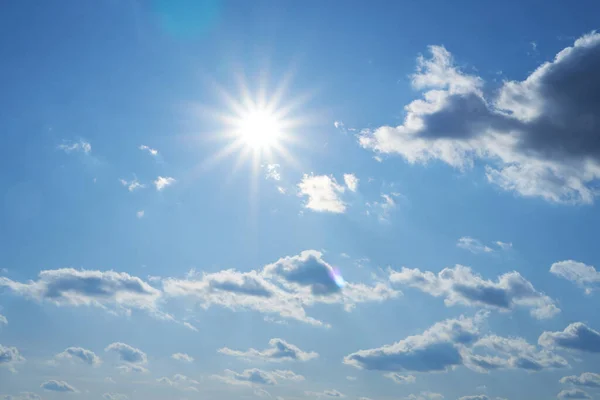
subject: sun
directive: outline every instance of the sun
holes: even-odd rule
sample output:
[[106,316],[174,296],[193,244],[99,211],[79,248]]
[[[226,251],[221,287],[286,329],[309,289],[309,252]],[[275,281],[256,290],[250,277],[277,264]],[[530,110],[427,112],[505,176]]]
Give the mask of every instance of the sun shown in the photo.
[[283,125],[277,116],[272,112],[266,109],[256,109],[247,112],[240,116],[237,128],[237,134],[244,144],[255,150],[269,150],[280,143],[278,142],[282,134]]

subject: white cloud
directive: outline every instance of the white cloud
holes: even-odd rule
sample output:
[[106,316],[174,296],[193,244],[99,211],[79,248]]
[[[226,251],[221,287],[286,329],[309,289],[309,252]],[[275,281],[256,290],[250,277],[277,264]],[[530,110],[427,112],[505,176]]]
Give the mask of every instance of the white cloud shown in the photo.
[[172,354],[171,359],[172,357],[175,360],[190,363],[194,361],[194,358],[191,356],[185,353],[174,353],[176,354]]
[[145,214],[145,211],[144,210],[140,210],[136,212],[136,217],[139,219],[143,218]]
[[120,183],[124,186],[127,187],[128,191],[132,192],[136,190],[142,189],[146,187],[145,185],[140,183],[137,179],[137,178],[132,179],[134,180],[128,181],[124,179],[119,179]]
[[266,172],[265,178],[267,179],[271,179],[277,181],[281,180],[280,169],[280,165],[278,164],[268,164],[265,166]]
[[562,390],[562,391],[558,393],[557,398],[562,400],[575,399],[591,399],[592,397],[586,392],[580,389],[569,389],[567,390]]
[[346,210],[346,205],[342,200],[340,196],[345,190],[344,186],[338,184],[334,178],[326,175],[314,176],[305,174],[302,180],[298,185],[299,191],[299,196],[304,196],[309,197],[304,207],[314,211],[321,212],[344,213]]
[[62,141],[64,142],[56,147],[61,150],[62,150],[66,153],[77,152],[82,152],[86,154],[91,153],[91,144],[83,139],[79,139],[81,140],[75,142],[73,141]]
[[320,398],[345,398],[346,396],[342,393],[337,390],[333,389],[331,390],[324,390],[323,392],[319,392],[307,391],[304,393],[308,396],[310,396]]
[[445,397],[444,396],[438,393],[426,391],[424,391],[417,394],[411,394],[406,397],[402,398],[405,400],[441,400]]
[[62,352],[56,355],[56,358],[61,359],[75,359],[89,365],[95,366],[101,364],[101,359],[93,352],[89,350],[79,347],[69,347]]
[[458,399],[459,400],[490,400],[488,396],[481,394],[477,395],[463,396]]
[[0,396],[3,400],[41,400],[40,396],[34,393],[30,392],[22,392],[18,395],[8,395]]
[[285,361],[307,361],[318,357],[317,352],[306,352],[291,344],[279,338],[274,338],[269,341],[269,348],[264,350],[258,350],[251,348],[246,351],[233,350],[226,347],[218,350],[218,352],[226,355],[250,359],[258,359],[264,361],[278,362]]
[[436,297],[444,297],[444,301],[447,306],[452,306],[458,304],[492,308],[505,311],[518,307],[529,308],[532,316],[540,319],[554,317],[560,310],[551,298],[536,290],[531,283],[515,271],[499,276],[497,282],[483,279],[480,275],[473,273],[469,267],[457,265],[453,268],[445,268],[436,275],[428,270],[423,272],[417,269],[402,268],[401,272],[391,271],[389,280],[393,283],[408,285]]
[[416,381],[416,377],[412,375],[401,375],[397,373],[391,372],[393,373],[388,373],[384,375],[386,377],[393,380],[395,382],[399,384],[408,384],[413,383]]
[[549,271],[553,274],[557,276],[570,281],[585,289],[588,294],[600,283],[600,272],[596,270],[594,266],[587,265],[583,263],[572,260],[567,260],[553,263]]
[[510,250],[513,246],[512,242],[507,242],[497,241],[495,242],[498,247],[503,250]]
[[175,183],[176,181],[174,178],[170,177],[164,177],[160,176],[153,182],[156,188],[156,190],[161,191],[168,186],[169,186]]
[[538,343],[543,346],[549,348],[560,348],[592,353],[600,353],[600,332],[597,331],[580,322],[569,324],[563,331],[554,332],[546,331],[541,334],[538,340]]
[[49,380],[44,382],[39,386],[42,388],[48,391],[67,393],[72,392],[70,393],[77,392],[75,388],[64,381]]
[[251,386],[256,385],[265,385],[272,386],[277,384],[276,376],[272,373],[255,368],[251,369],[247,369],[240,373],[230,370],[225,370],[223,375],[213,375],[211,378],[228,384],[235,385]]
[[467,250],[473,253],[473,254],[493,252],[493,249],[487,246],[482,243],[477,239],[470,237],[460,237],[457,243],[457,247]]
[[158,154],[158,150],[148,147],[150,146],[145,145],[141,145],[140,144],[139,149],[143,151],[147,151],[150,155],[155,156],[159,155]]
[[573,375],[571,376],[566,376],[560,379],[560,383],[591,388],[600,388],[600,374],[588,372],[585,372],[578,376]]
[[139,278],[128,274],[111,271],[83,270],[77,270],[70,268],[64,268],[55,270],[47,270],[40,272],[38,280],[24,283],[13,281],[4,277],[0,277],[0,287],[5,287],[17,294],[40,301],[46,301],[58,305],[83,306],[94,306],[129,313],[131,309],[143,309],[160,318],[169,319],[171,317],[159,311],[156,303],[161,295],[160,291],[154,288]]
[[395,210],[397,206],[396,202],[393,198],[399,196],[399,194],[395,193],[388,194],[382,193],[381,195],[382,201],[368,202],[366,204],[367,210],[366,214],[368,215],[375,214],[381,222],[387,222],[393,210]]
[[600,34],[592,33],[579,38],[573,45],[560,51],[552,61],[541,65],[523,81],[505,81],[493,97],[485,97],[482,78],[465,73],[455,66],[451,54],[442,46],[430,46],[431,58],[418,57],[417,71],[412,77],[412,85],[417,89],[425,90],[423,97],[407,105],[404,123],[396,127],[383,126],[372,130],[366,129],[361,132],[359,141],[362,146],[381,154],[398,154],[410,163],[423,163],[437,159],[459,169],[471,168],[477,158],[484,161],[488,181],[504,189],[529,197],[540,197],[548,201],[560,203],[592,203],[597,193],[593,185],[600,176],[599,136],[600,120],[595,116],[600,104],[594,90],[600,83]]
[[357,379],[357,377],[353,376],[346,376],[346,379],[350,381],[356,381]]
[[119,357],[122,364],[117,367],[120,370],[125,373],[135,372],[138,373],[147,373],[148,371],[143,365],[147,363],[147,355],[142,351],[127,344],[119,342],[116,342],[109,345],[105,348],[105,352],[115,352]]
[[8,323],[8,321],[6,317],[1,314],[0,315],[0,325],[5,324],[3,325],[7,325]]
[[124,395],[125,394],[113,393],[105,393],[104,392],[103,397],[105,400],[128,400],[128,396]]
[[0,344],[0,367],[5,366],[14,371],[14,364],[25,362],[25,358],[20,354],[19,350],[15,347],[7,347]]
[[161,384],[174,387],[181,390],[188,391],[199,391],[195,386],[200,384],[198,381],[181,374],[175,374],[172,378],[164,377],[157,379],[157,382]]
[[354,174],[344,174],[343,176],[345,184],[350,191],[355,192],[357,191],[359,180]]

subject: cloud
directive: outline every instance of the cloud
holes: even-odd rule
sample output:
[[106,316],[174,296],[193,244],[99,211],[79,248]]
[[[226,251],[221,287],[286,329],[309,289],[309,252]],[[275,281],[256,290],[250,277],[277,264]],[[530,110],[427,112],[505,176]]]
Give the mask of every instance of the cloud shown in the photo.
[[0,344],[0,366],[7,366],[11,371],[14,367],[14,364],[24,362],[25,358],[20,354],[19,350],[15,347],[7,347]]
[[453,268],[445,268],[436,275],[432,272],[428,271],[423,272],[417,269],[402,268],[401,272],[391,271],[390,278],[391,283],[408,285],[436,297],[444,297],[444,301],[447,306],[452,306],[458,304],[491,308],[506,311],[519,307],[529,308],[532,316],[539,319],[554,317],[560,310],[552,299],[535,289],[532,284],[515,271],[499,276],[497,282],[483,279],[480,275],[474,274],[469,267],[457,265]]
[[258,350],[251,348],[246,351],[239,351],[230,349],[226,347],[218,350],[219,353],[231,356],[252,359],[258,359],[264,361],[278,362],[285,361],[307,361],[318,357],[317,352],[306,352],[280,338],[274,338],[269,341],[269,348],[264,350]]
[[277,181],[281,180],[280,169],[280,165],[278,164],[268,164],[264,167],[266,168],[266,173],[265,178],[267,179],[271,179]]
[[479,336],[479,330],[473,319],[462,317],[458,319],[451,319],[436,323],[421,334],[408,337],[396,343],[378,348],[363,350],[347,355],[344,359],[344,363],[361,369],[397,372],[406,371],[423,372],[444,371],[463,364],[463,353],[462,348],[467,344],[474,342]]
[[56,305],[85,306],[93,305],[105,309],[111,309],[128,313],[133,309],[145,310],[160,318],[169,319],[169,316],[158,311],[156,303],[161,295],[160,291],[154,288],[139,278],[128,274],[111,271],[85,270],[77,270],[70,268],[40,271],[38,280],[24,283],[13,281],[4,277],[0,277],[0,287],[5,287],[19,295],[41,301],[47,301]]
[[555,332],[546,331],[541,334],[538,340],[539,344],[545,347],[552,348],[556,347],[565,349],[578,350],[583,352],[600,353],[600,333],[590,328],[586,324],[579,322],[568,325],[563,331]]
[[356,381],[357,379],[357,377],[353,376],[346,376],[346,379],[350,381]]
[[168,186],[169,186],[175,183],[176,181],[174,178],[170,177],[164,177],[160,176],[153,182],[155,186],[157,191],[161,191]]
[[311,396],[319,398],[345,398],[346,396],[337,390],[333,389],[331,390],[325,390],[322,392],[317,392],[307,391],[304,393],[308,396]]
[[140,219],[144,217],[145,213],[145,211],[143,210],[139,210],[141,211],[137,211],[136,214],[137,218]]
[[571,375],[573,376],[566,376],[560,379],[560,383],[592,388],[600,388],[600,374],[588,372],[584,372],[579,376]]
[[393,210],[395,210],[397,206],[396,202],[394,198],[400,195],[398,193],[394,193],[388,194],[382,193],[381,195],[382,201],[367,202],[366,205],[367,209],[366,214],[368,215],[375,214],[381,222],[387,222]]
[[40,396],[34,393],[30,392],[21,392],[20,394],[15,396],[11,395],[8,395],[0,396],[3,400],[41,400]]
[[354,174],[344,174],[343,176],[345,184],[350,191],[355,192],[357,191],[359,180]]
[[[315,325],[322,325],[324,323],[307,315],[306,308],[317,303],[328,304],[343,304],[347,311],[352,310],[357,304],[365,302],[379,302],[396,297],[401,294],[383,283],[378,283],[373,286],[344,282],[334,268],[322,259],[322,254],[314,250],[306,250],[295,256],[282,258],[260,270],[241,272],[230,269],[208,274],[204,272],[200,278],[192,276],[185,279],[167,279],[163,281],[163,289],[166,295],[170,297],[193,299],[206,309],[216,304],[236,311],[251,310],[267,314],[276,314],[285,319],[291,319]],[[342,287],[337,286],[343,283]]]
[[106,400],[128,400],[128,396],[124,395],[125,394],[113,393],[104,393],[102,397]]
[[276,370],[271,373],[276,377],[283,380],[287,380],[296,382],[300,382],[305,380],[305,377],[301,375],[297,374],[292,371],[288,370]]
[[469,251],[474,254],[485,253],[493,252],[493,249],[489,247],[484,245],[477,239],[470,237],[460,237],[456,246]]
[[275,377],[270,373],[256,368],[244,370],[241,374],[230,370],[225,370],[225,376],[213,375],[212,378],[228,384],[250,386],[254,384],[263,385],[273,385],[277,384]]
[[139,149],[143,151],[147,151],[150,155],[155,156],[159,155],[158,154],[158,150],[148,147],[150,146],[145,145],[141,145],[140,144]]
[[73,152],[82,152],[85,154],[89,154],[91,151],[91,144],[83,139],[79,139],[81,140],[75,142],[73,141],[63,141],[63,143],[57,146],[58,149],[63,150],[66,154]]
[[190,363],[194,361],[194,358],[191,356],[185,353],[174,353],[176,354],[172,354],[171,358],[172,358],[179,361]]
[[117,353],[120,359],[125,362],[135,364],[143,364],[147,363],[147,355],[142,351],[127,344],[119,342],[115,342],[107,346],[104,350],[107,352],[111,351]]
[[0,325],[8,325],[8,321],[6,317],[1,314],[0,315]]
[[384,375],[384,376],[390,379],[399,384],[408,384],[413,383],[416,381],[416,377],[412,375],[401,375],[397,373],[388,373]]
[[69,392],[73,393],[78,391],[75,388],[64,381],[49,380],[44,382],[39,386],[42,388],[49,391],[68,393]]
[[172,378],[164,377],[157,379],[157,382],[165,385],[170,386],[186,391],[197,391],[197,388],[193,385],[199,385],[199,382],[184,375],[180,374],[175,374]]
[[314,211],[321,212],[344,213],[346,210],[346,205],[339,196],[345,191],[344,186],[339,185],[334,178],[326,175],[314,176],[304,174],[302,181],[298,184],[299,192],[299,196],[304,196],[309,197],[304,207]]
[[69,347],[62,352],[56,355],[56,358],[78,359],[86,364],[94,366],[101,364],[101,359],[93,352],[89,350],[79,347]]
[[499,247],[503,250],[510,250],[513,246],[512,242],[507,242],[497,241],[495,242],[498,247]]
[[578,38],[572,47],[568,47],[559,52],[553,61],[542,64],[523,81],[505,81],[493,97],[484,95],[484,82],[480,77],[466,74],[455,66],[451,54],[442,46],[429,46],[430,58],[420,56],[417,60],[417,71],[412,77],[413,88],[425,90],[423,97],[405,106],[406,116],[403,124],[396,127],[385,126],[372,130],[366,129],[361,132],[359,142],[365,148],[380,154],[398,154],[410,163],[425,163],[436,158],[455,168],[465,169],[471,167],[477,158],[488,164],[485,168],[488,181],[504,189],[529,197],[540,197],[548,201],[560,203],[592,203],[597,193],[592,183],[600,177],[600,142],[598,138],[600,123],[596,112],[600,107],[600,100],[596,95],[600,80],[600,34],[592,33]]
[[124,364],[117,366],[117,369],[121,371],[122,373],[127,374],[134,372],[135,373],[143,373],[141,374],[149,373],[149,370],[141,365],[135,364],[124,363]]
[[134,180],[128,181],[124,179],[119,179],[120,183],[124,186],[127,187],[128,191],[132,192],[136,190],[145,188],[146,186],[138,181],[137,178],[132,179]]
[[440,400],[444,398],[444,396],[438,393],[424,391],[417,394],[411,394],[408,396],[403,399],[405,400]]
[[596,270],[594,266],[587,265],[583,263],[571,260],[567,260],[553,263],[549,271],[553,274],[557,276],[570,281],[585,289],[589,295],[595,286],[600,283],[600,272]]
[[463,396],[458,399],[459,400],[489,400],[488,396],[481,394],[478,395],[464,396]]
[[569,389],[567,390],[562,390],[557,396],[558,399],[591,399],[591,396],[586,392],[582,390],[578,389]]

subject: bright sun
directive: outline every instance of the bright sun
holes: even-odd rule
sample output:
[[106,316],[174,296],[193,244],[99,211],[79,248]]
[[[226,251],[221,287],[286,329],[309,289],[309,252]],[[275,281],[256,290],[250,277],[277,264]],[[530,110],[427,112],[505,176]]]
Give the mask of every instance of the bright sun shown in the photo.
[[237,128],[239,136],[247,146],[249,146],[255,150],[267,150],[276,145],[281,134],[282,130],[282,125],[277,116],[266,110],[261,109],[250,111],[241,117]]

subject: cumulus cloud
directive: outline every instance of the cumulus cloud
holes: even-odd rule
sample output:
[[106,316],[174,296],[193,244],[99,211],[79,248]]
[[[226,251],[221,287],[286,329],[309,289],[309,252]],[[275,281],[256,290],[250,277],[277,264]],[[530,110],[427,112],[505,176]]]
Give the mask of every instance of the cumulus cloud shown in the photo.
[[127,187],[128,191],[132,192],[136,190],[145,188],[146,186],[138,181],[137,178],[132,179],[134,180],[128,181],[124,179],[119,179],[120,183],[124,186]]
[[56,355],[56,358],[63,359],[75,359],[89,365],[95,366],[101,364],[101,359],[93,352],[89,350],[79,347],[69,347],[62,352]]
[[323,392],[319,392],[307,391],[304,393],[308,396],[310,396],[320,398],[342,398],[347,397],[342,393],[337,390],[333,389],[331,390],[324,390]]
[[185,353],[176,353],[171,356],[174,360],[190,363],[194,361],[194,358],[191,356]]
[[139,148],[140,150],[148,152],[149,154],[153,156],[157,156],[158,154],[158,150],[148,147],[150,146],[144,145],[140,145]]
[[302,181],[298,184],[299,192],[299,196],[308,198],[304,207],[314,211],[321,212],[344,213],[346,210],[346,204],[341,200],[341,195],[345,190],[344,186],[340,185],[336,182],[335,178],[325,175],[313,176],[304,174]]
[[305,308],[317,303],[330,304],[342,304],[347,311],[364,302],[379,302],[395,297],[400,294],[382,282],[371,285],[343,282],[339,273],[322,258],[322,253],[314,250],[306,250],[295,256],[285,257],[259,270],[241,272],[231,269],[208,274],[204,272],[201,277],[190,276],[186,279],[167,279],[163,281],[163,289],[167,296],[193,299],[206,309],[214,305],[223,306],[235,311],[242,310],[251,310],[267,314],[275,314],[282,318],[295,320],[315,325],[322,325],[324,323],[307,315]]
[[458,265],[453,268],[445,268],[436,275],[432,272],[428,271],[423,272],[417,269],[402,268],[401,272],[391,271],[389,280],[393,283],[408,285],[436,297],[443,297],[446,305],[451,306],[458,304],[469,306],[485,307],[507,311],[517,307],[529,308],[532,316],[540,319],[549,318],[557,314],[560,310],[551,298],[535,289],[531,283],[515,271],[499,276],[497,282],[483,279],[480,275],[473,273],[469,267]]
[[269,348],[264,350],[258,350],[251,348],[246,351],[233,350],[226,347],[218,350],[218,352],[226,355],[250,359],[258,359],[264,361],[278,362],[285,361],[307,361],[318,357],[317,352],[307,352],[303,351],[296,346],[278,338],[274,338],[269,341]]
[[470,237],[460,237],[457,243],[457,247],[467,250],[474,254],[484,253],[488,253],[493,252],[493,249],[487,246],[482,243],[477,239]]
[[592,388],[600,388],[600,374],[588,372],[585,372],[578,376],[573,375],[571,376],[566,376],[560,379],[560,383]]
[[356,192],[358,187],[359,179],[353,174],[344,174],[343,176],[345,184],[348,189],[353,192]]
[[388,373],[384,375],[384,376],[390,379],[399,384],[408,384],[413,383],[416,381],[416,377],[412,375],[401,375],[397,373]]
[[592,397],[586,392],[582,390],[578,389],[570,389],[566,390],[562,390],[562,391],[558,393],[557,398],[562,400],[571,399],[591,399]]
[[164,177],[160,176],[153,182],[155,186],[157,191],[161,191],[167,187],[175,183],[176,181],[174,178],[170,177]]
[[19,350],[15,347],[7,347],[0,344],[0,366],[7,366],[10,370],[14,369],[14,364],[24,362],[25,358],[20,354]]
[[600,333],[597,331],[580,322],[569,324],[563,331],[555,332],[546,331],[542,333],[537,342],[544,347],[552,348],[556,347],[565,349],[576,350],[583,352],[600,353]]
[[554,59],[541,65],[523,81],[505,81],[495,96],[485,96],[484,83],[480,77],[467,74],[455,66],[452,56],[443,46],[429,46],[430,58],[420,56],[417,60],[417,71],[412,77],[412,86],[424,91],[423,98],[407,104],[404,123],[396,127],[384,126],[373,130],[364,129],[358,138],[361,145],[380,154],[398,154],[410,163],[423,163],[436,159],[460,169],[470,168],[477,158],[486,162],[486,173],[488,181],[504,189],[526,196],[533,196],[560,203],[592,203],[597,193],[592,184],[600,177],[600,143],[597,139],[600,128],[600,120],[597,115],[600,103],[596,95],[600,86],[600,34],[590,33],[576,40],[574,45],[559,52]]
[[0,276],[0,287],[6,287],[16,294],[40,301],[47,301],[57,305],[84,306],[92,305],[106,309],[128,312],[132,309],[140,309],[145,310],[160,318],[171,319],[168,315],[159,312],[156,303],[162,293],[139,278],[128,274],[111,271],[83,270],[78,270],[70,268],[40,271],[38,281],[19,282]]
[[61,144],[56,147],[61,150],[62,150],[66,153],[77,152],[82,152],[85,154],[91,153],[91,144],[83,139],[78,140],[80,141],[65,141]]
[[64,381],[50,380],[44,382],[39,386],[42,388],[49,391],[59,392],[66,393],[73,393],[78,391],[75,388]]
[[587,265],[583,263],[572,260],[567,260],[553,263],[549,271],[553,274],[564,279],[568,280],[585,289],[588,294],[600,283],[600,271],[597,271],[594,266]]
[[135,364],[143,364],[147,363],[147,355],[142,351],[127,344],[119,342],[115,342],[107,346],[104,350],[107,352],[111,351],[117,353],[120,359],[125,362]]

